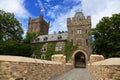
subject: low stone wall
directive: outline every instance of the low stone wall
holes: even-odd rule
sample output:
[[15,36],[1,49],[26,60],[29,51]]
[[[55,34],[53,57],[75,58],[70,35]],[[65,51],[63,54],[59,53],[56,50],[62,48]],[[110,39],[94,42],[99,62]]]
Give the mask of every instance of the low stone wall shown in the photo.
[[63,64],[60,62],[47,61],[34,59],[30,58],[21,57],[9,56],[0,56],[0,80],[50,80],[50,78],[56,75],[58,75],[67,71],[71,70],[73,67],[72,65],[67,63],[68,64]]
[[109,59],[97,62],[90,64],[89,63],[87,67],[90,72],[95,79],[96,80],[120,80],[120,58],[114,59],[116,58],[113,58]]
[[90,62],[89,60],[90,63],[97,62],[105,59],[104,58],[102,55],[94,55],[96,54],[90,56]]

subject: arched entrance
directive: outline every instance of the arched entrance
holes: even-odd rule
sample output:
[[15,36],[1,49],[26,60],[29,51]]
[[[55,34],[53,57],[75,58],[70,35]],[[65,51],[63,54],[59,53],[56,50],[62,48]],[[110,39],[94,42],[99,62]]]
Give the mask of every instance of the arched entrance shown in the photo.
[[77,52],[74,57],[74,64],[75,68],[85,68],[86,66],[86,58],[84,54],[85,53],[79,52]]

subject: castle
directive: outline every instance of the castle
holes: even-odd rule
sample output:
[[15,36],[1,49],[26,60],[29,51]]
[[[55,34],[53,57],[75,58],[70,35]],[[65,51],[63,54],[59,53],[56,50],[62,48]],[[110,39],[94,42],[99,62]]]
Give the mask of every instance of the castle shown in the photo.
[[29,19],[28,28],[28,32],[40,32],[38,31],[42,32],[42,35],[39,36],[34,39],[32,43],[34,44],[35,43],[44,43],[41,49],[41,53],[42,51],[44,54],[40,55],[44,58],[45,58],[45,52],[47,51],[47,47],[50,41],[52,44],[52,42],[56,42],[55,52],[56,51],[61,51],[63,48],[64,50],[65,42],[63,42],[68,40],[73,43],[73,45],[77,46],[77,48],[73,53],[69,53],[72,54],[71,60],[75,66],[76,67],[85,67],[87,63],[92,52],[91,43],[92,40],[91,39],[90,30],[91,32],[91,17],[89,16],[85,17],[82,12],[76,12],[75,16],[71,18],[67,18],[67,24],[68,32],[63,33],[59,34],[52,34],[48,35],[49,23],[48,21],[48,23],[44,20],[42,16],[38,17],[40,18],[34,19],[29,18],[31,19]]
[[45,35],[49,34],[48,33],[49,25],[50,23],[45,21],[43,18],[43,16],[39,16],[39,18],[33,19],[30,17],[28,23],[28,32],[40,32]]

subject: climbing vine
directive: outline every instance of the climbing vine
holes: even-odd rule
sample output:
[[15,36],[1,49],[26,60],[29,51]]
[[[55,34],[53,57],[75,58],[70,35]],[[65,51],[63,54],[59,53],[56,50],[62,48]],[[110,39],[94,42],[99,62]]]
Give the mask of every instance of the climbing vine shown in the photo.
[[66,57],[67,61],[72,57],[72,53],[77,49],[77,46],[74,46],[73,43],[69,41],[65,41],[65,43],[64,54]]
[[51,56],[55,54],[64,54],[66,57],[67,61],[71,58],[72,54],[77,48],[77,46],[74,46],[72,42],[68,41],[64,41],[65,45],[62,49],[61,51],[57,51],[55,50],[56,46],[56,43],[58,42],[49,42],[47,46],[47,51],[45,52],[41,52],[42,46],[46,43],[33,44],[32,47],[34,51],[34,53],[37,57],[38,58],[40,59],[41,58],[41,54],[45,54],[46,56],[45,60],[46,59],[47,60],[51,60]]
[[41,57],[41,53],[42,55],[41,50],[44,43],[39,43],[37,44],[32,44],[31,46],[33,51],[33,55],[34,54],[37,56],[35,57],[40,59]]
[[53,43],[48,43],[47,50],[46,54],[45,52],[46,56],[46,60],[51,60],[51,56],[55,54],[55,50],[56,42],[51,42]]

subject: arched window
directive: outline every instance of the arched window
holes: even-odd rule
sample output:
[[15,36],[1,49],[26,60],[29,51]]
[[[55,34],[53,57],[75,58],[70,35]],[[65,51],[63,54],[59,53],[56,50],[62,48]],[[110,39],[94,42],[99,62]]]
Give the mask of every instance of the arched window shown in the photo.
[[47,41],[48,39],[48,37],[44,37],[44,41]]

